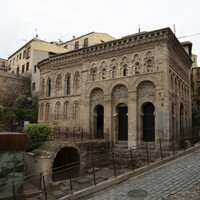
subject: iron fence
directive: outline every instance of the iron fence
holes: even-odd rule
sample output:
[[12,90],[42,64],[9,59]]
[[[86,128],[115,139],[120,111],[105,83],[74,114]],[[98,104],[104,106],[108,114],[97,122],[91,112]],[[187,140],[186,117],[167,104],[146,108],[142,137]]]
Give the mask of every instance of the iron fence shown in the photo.
[[[46,200],[54,199],[49,193],[52,189],[64,187],[58,195],[59,197],[67,195],[71,195],[80,190],[100,183],[109,179],[118,177],[120,175],[126,172],[134,170],[142,166],[149,165],[153,162],[157,160],[155,158],[162,160],[168,156],[177,154],[178,150],[176,149],[174,140],[172,138],[171,143],[171,147],[167,155],[164,149],[165,143],[161,140],[159,140],[159,145],[155,146],[148,142],[135,146],[130,147],[124,150],[124,155],[122,151],[116,153],[113,149],[109,152],[102,154],[95,155],[88,158],[88,166],[83,174],[74,175],[73,172],[80,168],[80,163],[79,161],[64,165],[58,167],[51,171],[45,171],[37,173],[28,172],[31,174],[22,178],[16,178],[12,181],[8,181],[5,179],[1,179],[0,186],[0,194],[2,194],[6,191],[10,190],[10,193],[13,197],[13,199],[17,199],[18,196],[24,196],[23,187],[24,187],[26,192],[31,191],[33,187],[41,191],[41,196]],[[184,141],[188,140],[193,141],[194,137],[199,139],[194,142],[200,141],[199,140],[200,127],[195,127],[190,133],[190,135],[186,134],[184,138],[180,139]],[[63,178],[60,185],[56,186],[53,184],[48,185],[47,182],[54,176],[59,175]],[[126,162],[127,165],[126,168],[122,168],[119,164],[119,162]],[[190,146],[185,146],[186,149]]]

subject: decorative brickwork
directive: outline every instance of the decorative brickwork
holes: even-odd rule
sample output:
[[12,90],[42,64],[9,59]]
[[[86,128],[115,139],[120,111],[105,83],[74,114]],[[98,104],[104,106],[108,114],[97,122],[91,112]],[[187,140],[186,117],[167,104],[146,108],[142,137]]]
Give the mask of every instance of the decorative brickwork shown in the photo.
[[[69,52],[54,56],[39,63],[41,75],[41,94],[39,102],[40,114],[39,122],[47,122],[53,126],[58,125],[61,127],[65,127],[72,131],[74,127],[83,127],[84,132],[91,133],[94,139],[103,128],[104,135],[104,139],[108,139],[114,145],[122,140],[127,141],[128,146],[136,146],[144,142],[144,121],[147,119],[153,120],[152,124],[148,124],[148,120],[145,123],[151,130],[153,137],[146,136],[145,143],[148,138],[152,138],[156,144],[160,139],[169,145],[172,137],[177,139],[176,143],[178,144],[181,130],[191,127],[190,74],[190,69],[192,61],[175,36],[169,28],[128,36],[121,39],[108,42]],[[128,133],[128,137],[123,137],[123,131]],[[47,84],[47,80],[51,80],[50,84]],[[55,115],[60,117],[58,117],[55,123]],[[59,113],[57,107],[59,101]]]

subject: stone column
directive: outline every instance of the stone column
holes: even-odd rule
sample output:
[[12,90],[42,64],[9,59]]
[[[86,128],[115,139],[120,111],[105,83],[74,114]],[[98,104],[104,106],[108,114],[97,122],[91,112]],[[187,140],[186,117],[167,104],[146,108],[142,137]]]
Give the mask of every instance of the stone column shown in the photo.
[[[112,125],[112,95],[110,94],[106,94],[108,95],[104,95],[104,139],[108,139],[111,143],[113,140]],[[109,134],[108,132],[109,129]],[[108,134],[110,135],[107,135]]]
[[137,144],[137,107],[136,92],[132,92],[128,94],[128,147],[132,147],[133,146],[135,147]]
[[84,133],[85,132],[89,134],[90,132],[91,123],[90,114],[90,98],[88,97],[84,97],[86,98],[82,98],[80,108],[80,119],[81,123],[83,126]]

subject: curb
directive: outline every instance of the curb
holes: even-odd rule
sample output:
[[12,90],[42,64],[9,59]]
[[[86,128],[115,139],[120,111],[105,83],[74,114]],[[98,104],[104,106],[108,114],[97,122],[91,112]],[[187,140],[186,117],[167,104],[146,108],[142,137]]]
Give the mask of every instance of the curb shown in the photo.
[[179,153],[155,162],[143,167],[137,169],[133,171],[129,172],[125,174],[120,175],[117,177],[103,182],[96,185],[97,186],[92,186],[79,191],[71,195],[67,195],[63,197],[59,198],[59,200],[73,200],[78,199],[82,197],[90,195],[118,184],[129,179],[129,178],[134,177],[136,178],[137,176],[155,169],[160,167],[169,162],[174,160],[191,153],[199,149],[200,149],[200,144],[196,144],[195,146],[185,150],[184,151]]

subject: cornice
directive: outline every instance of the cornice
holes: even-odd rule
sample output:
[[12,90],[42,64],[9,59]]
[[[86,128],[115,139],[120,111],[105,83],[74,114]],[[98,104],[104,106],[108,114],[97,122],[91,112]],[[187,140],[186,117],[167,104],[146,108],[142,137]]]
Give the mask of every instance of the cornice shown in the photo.
[[90,57],[112,53],[116,53],[118,51],[125,51],[131,48],[138,48],[147,44],[153,44],[163,41],[165,41],[171,44],[181,57],[182,60],[187,63],[188,67],[192,62],[190,58],[178,40],[173,33],[170,28],[163,28],[165,29],[161,29],[149,32],[144,32],[140,34],[127,36],[120,39],[98,44],[84,48],[60,54],[55,55],[38,63],[39,70],[42,66],[51,64],[52,65],[66,64],[70,61],[73,61],[83,59],[89,59]]
[[167,33],[169,29],[170,28],[165,28],[167,29],[162,29],[150,32],[147,32],[135,35],[128,36],[118,40],[115,40],[101,44],[91,46],[83,50],[83,57],[86,58],[92,56],[94,56],[111,52],[114,52],[119,50],[126,49],[131,47],[135,47],[141,45],[143,45],[154,42],[158,42],[162,40],[166,40],[167,38]]
[[38,68],[49,63],[50,62],[56,63],[62,60],[63,59],[65,59],[65,61],[89,57],[93,55],[98,55],[103,54],[108,52],[112,52],[116,51],[120,49],[125,49],[128,47],[139,46],[139,45],[151,42],[156,42],[167,38],[167,33],[169,29],[170,31],[170,29],[168,28],[153,31],[139,34],[135,35],[128,36],[121,39],[111,41],[99,44],[98,44],[88,47],[64,53],[55,55],[42,61],[38,63]]
[[171,30],[169,28],[168,37],[168,43],[172,48],[180,57],[183,63],[187,65],[189,69],[190,67],[191,69],[191,65],[193,62],[190,57],[185,50],[181,44]]

